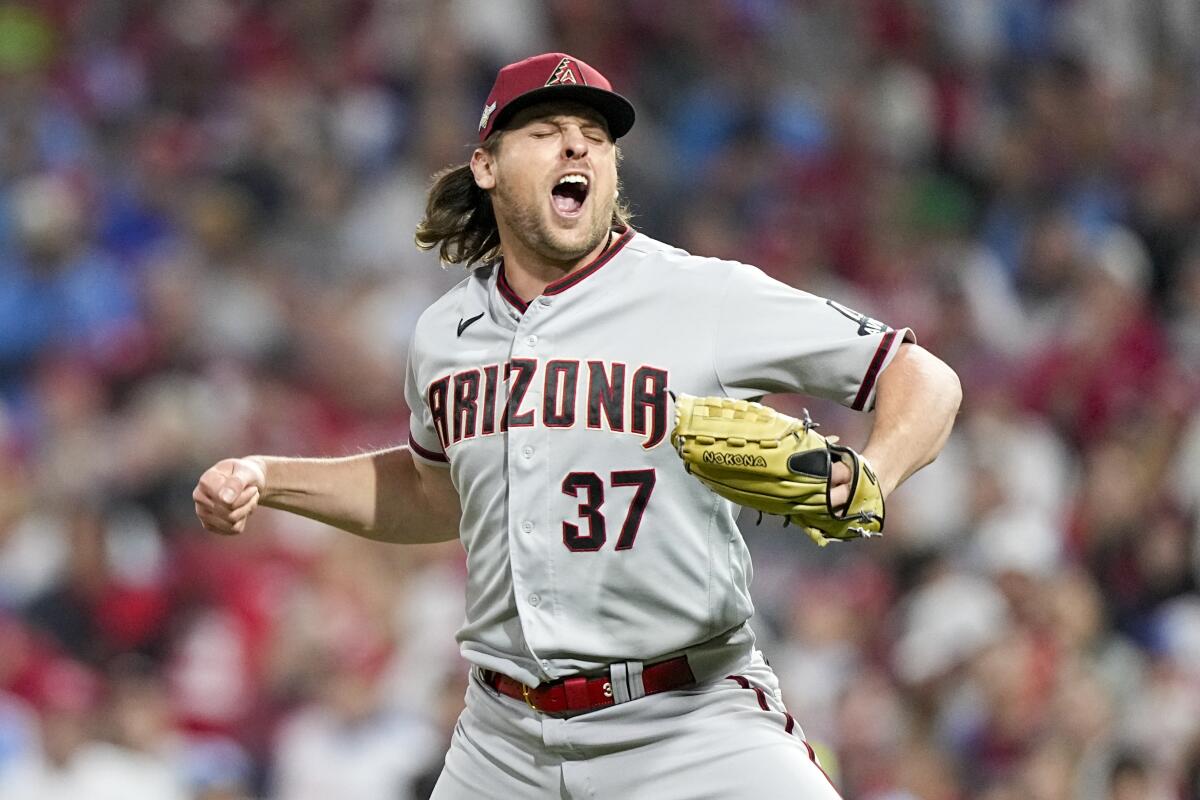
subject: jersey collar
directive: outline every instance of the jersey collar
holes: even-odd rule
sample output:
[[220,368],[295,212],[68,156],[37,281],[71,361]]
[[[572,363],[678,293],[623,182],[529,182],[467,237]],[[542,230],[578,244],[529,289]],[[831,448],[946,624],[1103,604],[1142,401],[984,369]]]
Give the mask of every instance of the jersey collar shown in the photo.
[[[626,226],[619,236],[614,240],[610,238],[610,244],[588,264],[582,268],[563,277],[547,285],[542,292],[542,296],[550,296],[559,294],[576,285],[596,272],[618,254],[633,236],[634,232],[631,226]],[[528,306],[512,288],[506,278],[502,258],[498,266],[497,288],[501,296],[511,305],[523,314]]]

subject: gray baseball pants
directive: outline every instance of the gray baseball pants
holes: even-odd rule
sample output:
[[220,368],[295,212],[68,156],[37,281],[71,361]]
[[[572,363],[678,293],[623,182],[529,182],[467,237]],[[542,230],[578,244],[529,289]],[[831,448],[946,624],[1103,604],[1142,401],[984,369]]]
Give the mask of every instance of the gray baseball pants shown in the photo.
[[781,703],[776,676],[757,651],[730,677],[717,677],[683,690],[669,691],[566,718],[536,712],[524,703],[493,691],[472,671],[465,708],[457,724],[443,770],[433,794],[434,800],[520,800],[639,800],[739,800],[841,800],[839,795],[817,762],[798,725]]

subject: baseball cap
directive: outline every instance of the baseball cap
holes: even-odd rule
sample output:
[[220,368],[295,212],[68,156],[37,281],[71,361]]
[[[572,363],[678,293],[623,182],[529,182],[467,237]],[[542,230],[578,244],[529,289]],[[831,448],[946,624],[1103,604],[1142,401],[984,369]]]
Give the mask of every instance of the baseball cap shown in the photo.
[[614,140],[627,133],[635,121],[634,107],[627,99],[612,91],[611,83],[598,71],[581,60],[564,53],[544,53],[507,65],[500,70],[485,103],[479,124],[479,137],[482,142],[495,130],[501,128],[518,111],[538,103],[553,100],[578,102],[597,110],[605,119]]

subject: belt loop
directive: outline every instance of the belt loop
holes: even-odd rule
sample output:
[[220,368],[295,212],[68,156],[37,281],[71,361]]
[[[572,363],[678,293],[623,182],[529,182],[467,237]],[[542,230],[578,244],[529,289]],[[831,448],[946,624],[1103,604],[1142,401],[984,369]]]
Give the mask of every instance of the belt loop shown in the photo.
[[614,703],[622,703],[643,697],[646,693],[642,678],[643,662],[637,661],[629,661],[627,662],[616,662],[610,665],[610,676]]
[[627,702],[633,698],[630,695],[629,686],[627,681],[628,673],[625,662],[615,662],[610,665],[610,676],[612,695],[615,704],[619,704]]
[[643,681],[643,662],[637,661],[626,662],[626,667],[631,700],[644,697],[646,693]]

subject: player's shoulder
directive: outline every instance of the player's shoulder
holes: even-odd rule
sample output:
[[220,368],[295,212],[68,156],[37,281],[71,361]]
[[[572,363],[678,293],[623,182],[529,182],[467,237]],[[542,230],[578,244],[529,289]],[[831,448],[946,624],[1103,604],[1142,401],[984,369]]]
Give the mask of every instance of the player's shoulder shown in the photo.
[[[419,315],[414,330],[414,342],[424,340],[434,331],[447,331],[446,320],[456,321],[461,317],[464,304],[473,296],[481,292],[486,295],[486,287],[493,269],[493,265],[481,265],[471,269],[458,283],[433,302]],[[455,328],[452,323],[449,328],[452,332]]]
[[681,299],[680,292],[711,298],[720,296],[738,287],[755,287],[774,282],[761,269],[753,265],[733,260],[693,254],[679,247],[668,244],[639,233],[627,244],[633,258],[640,259],[641,263],[633,262],[637,277],[644,287],[651,290],[668,290]]
[[631,239],[625,249],[631,259],[639,259],[663,272],[671,274],[679,272],[686,273],[700,272],[715,273],[724,273],[734,268],[747,266],[735,262],[717,258],[693,254],[684,249],[653,238],[639,231]]

